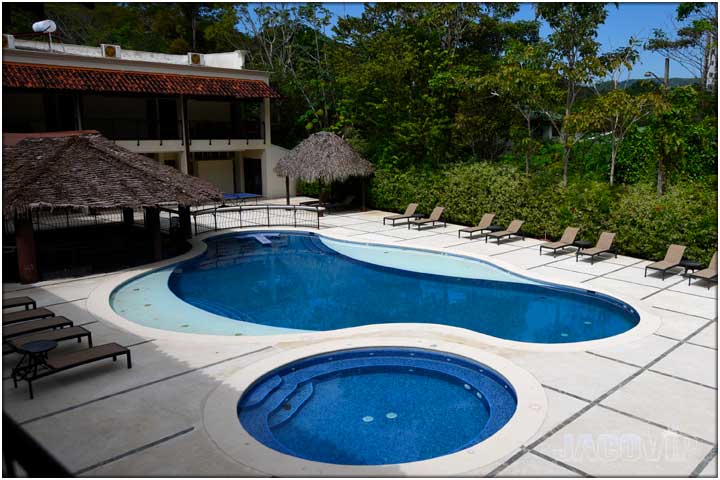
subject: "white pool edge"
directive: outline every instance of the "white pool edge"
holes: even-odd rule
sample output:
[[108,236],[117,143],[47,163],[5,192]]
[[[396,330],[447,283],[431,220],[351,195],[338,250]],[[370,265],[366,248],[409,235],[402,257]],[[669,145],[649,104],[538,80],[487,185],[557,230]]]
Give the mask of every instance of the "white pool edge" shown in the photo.
[[[228,336],[178,332],[148,327],[126,319],[114,311],[110,304],[110,296],[115,289],[132,279],[203,254],[207,248],[206,239],[230,233],[242,233],[254,231],[290,231],[312,233],[332,239],[364,244],[395,248],[400,246],[378,242],[359,242],[351,237],[305,228],[279,227],[259,227],[255,228],[239,228],[207,233],[190,239],[191,249],[182,255],[136,268],[125,270],[107,279],[91,292],[87,300],[87,309],[92,315],[138,335],[160,339],[214,343],[259,343],[273,345],[281,343],[312,342],[364,335],[407,335],[408,330],[421,334],[441,335],[448,340],[519,350],[542,352],[574,352],[614,347],[646,338],[659,328],[661,321],[659,317],[645,308],[636,300],[593,287],[592,291],[620,300],[635,309],[640,318],[639,323],[630,330],[614,336],[590,341],[555,344],[534,343],[506,340],[466,329],[439,324],[420,324],[406,323],[369,325],[329,331],[256,336]],[[518,275],[545,283],[549,282],[530,271],[503,261],[473,252],[449,252],[443,248],[403,246],[401,248],[433,253],[450,254],[483,261]],[[588,290],[587,286],[573,282],[552,280],[552,284]]]
[[[295,476],[382,476],[386,477],[399,476],[421,477],[434,476],[455,476],[486,466],[519,448],[539,430],[547,414],[547,398],[541,385],[532,375],[500,356],[472,347],[451,342],[399,337],[369,338],[365,337],[322,342],[299,348],[292,349],[264,359],[260,363],[249,366],[228,378],[210,394],[205,404],[203,414],[204,428],[217,447],[235,461],[269,475],[282,477]],[[281,453],[261,444],[243,428],[237,416],[237,403],[244,392],[263,375],[288,363],[318,354],[350,349],[369,347],[412,347],[452,353],[483,364],[500,374],[511,384],[517,395],[517,408],[511,419],[498,432],[481,442],[459,452],[426,460],[402,464],[363,466],[329,464],[307,460]]]

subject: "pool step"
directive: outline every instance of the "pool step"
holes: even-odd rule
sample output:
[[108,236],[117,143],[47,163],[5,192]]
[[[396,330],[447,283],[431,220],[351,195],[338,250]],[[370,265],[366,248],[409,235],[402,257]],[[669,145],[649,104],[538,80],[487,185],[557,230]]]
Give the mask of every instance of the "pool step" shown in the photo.
[[264,245],[271,245],[272,243],[273,242],[269,239],[278,237],[278,234],[254,234],[249,237],[253,238],[261,244]]
[[305,403],[313,394],[313,386],[310,381],[299,386],[282,405],[280,409],[274,411],[268,418],[268,424],[271,429],[278,426],[290,419]]
[[266,398],[282,384],[282,379],[279,375],[275,375],[265,380],[247,396],[243,398],[240,408],[249,408],[257,405],[264,401]]

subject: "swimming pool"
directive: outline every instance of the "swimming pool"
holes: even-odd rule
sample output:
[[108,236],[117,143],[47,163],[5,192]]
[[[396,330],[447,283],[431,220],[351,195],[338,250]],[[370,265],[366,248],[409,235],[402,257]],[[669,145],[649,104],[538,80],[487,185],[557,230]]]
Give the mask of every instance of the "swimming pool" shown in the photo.
[[382,465],[420,461],[458,452],[489,438],[508,422],[518,406],[514,390],[505,379],[484,365],[453,354],[414,348],[360,348],[312,356],[290,363],[263,376],[244,393],[237,405],[238,416],[244,428],[259,442],[277,451],[308,460],[345,465]]
[[333,330],[372,324],[395,323],[418,323],[451,325],[512,341],[552,344],[579,342],[606,338],[628,331],[639,323],[639,315],[631,306],[610,296],[592,291],[533,280],[510,272],[483,261],[455,255],[334,240],[313,233],[256,231],[223,235],[206,240],[208,248],[204,254],[191,260],[156,271],[123,284],[111,294],[111,307],[122,316],[141,324],[169,330],[222,335],[263,335]]

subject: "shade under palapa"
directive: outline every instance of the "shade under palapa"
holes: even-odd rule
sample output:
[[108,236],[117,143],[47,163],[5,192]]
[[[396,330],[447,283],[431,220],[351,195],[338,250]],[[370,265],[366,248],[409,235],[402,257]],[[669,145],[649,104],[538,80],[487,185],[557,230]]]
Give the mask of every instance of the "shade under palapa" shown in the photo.
[[280,175],[307,182],[321,181],[328,183],[335,181],[342,181],[354,176],[365,177],[371,175],[373,171],[373,165],[361,157],[355,149],[342,138],[332,132],[319,132],[308,137],[280,159],[275,168],[275,172]]
[[3,147],[3,216],[7,218],[33,209],[76,208],[89,208],[100,209],[149,207],[164,203],[176,202],[183,205],[195,205],[214,202],[222,199],[222,194],[215,186],[204,180],[184,174],[176,169],[116,145],[98,133],[93,132],[56,137],[26,138],[11,146]]

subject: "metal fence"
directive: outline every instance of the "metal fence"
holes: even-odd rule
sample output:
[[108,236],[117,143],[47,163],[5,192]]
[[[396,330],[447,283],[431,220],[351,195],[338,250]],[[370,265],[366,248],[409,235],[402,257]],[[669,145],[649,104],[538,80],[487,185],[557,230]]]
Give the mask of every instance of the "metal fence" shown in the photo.
[[[33,212],[31,216],[33,225],[33,230],[37,232],[44,231],[103,225],[123,222],[123,213],[122,209],[118,209],[79,211],[75,211],[68,209],[48,211],[37,210]],[[3,234],[10,234],[14,233],[14,220],[5,218],[3,220]]]
[[232,228],[240,228],[269,226],[284,226],[320,228],[320,217],[323,210],[318,207],[286,205],[242,205],[244,206],[221,207],[192,211],[194,231],[195,235],[202,233]]

